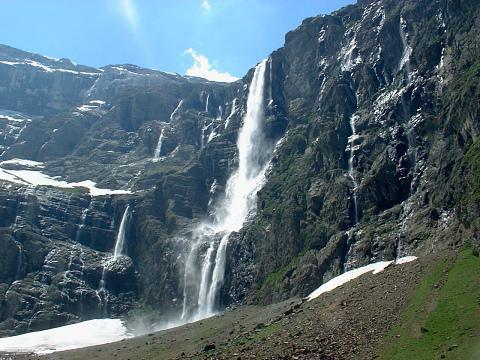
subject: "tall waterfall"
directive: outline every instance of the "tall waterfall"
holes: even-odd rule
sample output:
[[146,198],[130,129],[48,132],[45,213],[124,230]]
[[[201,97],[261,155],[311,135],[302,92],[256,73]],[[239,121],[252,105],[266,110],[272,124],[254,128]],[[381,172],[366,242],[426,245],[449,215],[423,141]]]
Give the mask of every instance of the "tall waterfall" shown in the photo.
[[184,297],[182,317],[183,322],[196,320],[213,315],[217,309],[219,293],[224,280],[227,247],[230,234],[235,231],[239,231],[250,213],[255,210],[256,200],[256,195],[264,183],[265,173],[273,154],[273,143],[266,140],[262,127],[264,119],[264,105],[265,97],[264,92],[266,59],[256,66],[250,87],[247,102],[247,110],[242,127],[239,132],[237,146],[239,165],[227,181],[224,199],[217,207],[215,213],[215,219],[208,223],[204,223],[194,230],[194,234],[190,240],[190,250],[186,261],[184,279]]
[[127,205],[123,214],[116,240],[114,251],[114,258],[118,258],[120,256],[124,254],[127,228],[130,215],[130,205]]
[[163,143],[164,137],[165,139],[164,132],[164,128],[162,128],[157,144],[155,151],[153,160],[159,160]]
[[80,241],[81,234],[83,230],[85,227],[87,217],[88,215],[89,209],[87,206],[82,212],[81,218],[80,219],[80,223],[77,229],[75,239],[77,243]]
[[400,17],[400,22],[399,26],[400,36],[403,48],[402,56],[398,66],[398,71],[401,71],[405,66],[407,81],[407,83],[410,83],[412,76],[412,72],[410,63],[410,59],[413,51],[412,47],[409,45],[408,40],[407,26],[405,21],[403,17]]
[[350,118],[350,124],[352,135],[348,139],[348,143],[347,148],[350,154],[348,164],[348,176],[351,180],[353,184],[353,204],[354,210],[353,208],[354,225],[358,224],[358,203],[357,196],[358,182],[356,177],[356,173],[354,163],[355,142],[358,137],[356,130],[356,125],[357,115],[353,114]]

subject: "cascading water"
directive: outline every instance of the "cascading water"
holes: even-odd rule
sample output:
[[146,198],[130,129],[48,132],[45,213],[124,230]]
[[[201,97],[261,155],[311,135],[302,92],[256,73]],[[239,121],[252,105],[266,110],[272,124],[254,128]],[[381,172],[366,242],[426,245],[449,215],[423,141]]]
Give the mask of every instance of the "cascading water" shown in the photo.
[[403,48],[403,52],[398,68],[399,71],[405,67],[406,73],[407,82],[410,83],[412,75],[410,60],[413,50],[411,46],[409,45],[408,40],[407,26],[405,21],[403,17],[400,17],[400,25],[399,23],[400,28],[399,30]]
[[206,99],[205,108],[205,112],[208,113],[209,109],[209,98],[210,94],[207,94]]
[[114,251],[114,257],[115,259],[124,254],[126,237],[126,233],[130,216],[130,205],[127,205],[123,214],[116,240]]
[[358,222],[358,205],[357,194],[358,184],[355,171],[354,162],[355,142],[358,138],[356,131],[356,122],[357,116],[353,114],[350,118],[350,124],[352,135],[348,139],[348,144],[347,148],[350,154],[348,164],[348,176],[351,180],[353,184],[353,220],[355,226]]
[[76,232],[75,241],[78,243],[80,240],[81,234],[85,226],[87,217],[89,210],[89,208],[85,208],[82,212],[81,218],[80,219],[80,223],[78,227]]
[[157,144],[154,155],[153,159],[154,161],[158,161],[160,158],[160,156],[162,148],[164,137],[165,139],[164,132],[164,128],[162,128]]
[[182,105],[184,101],[183,99],[181,100],[180,100],[177,106],[171,114],[169,120],[170,118],[170,122],[172,122],[175,118],[176,115],[182,106]]
[[114,261],[124,254],[125,248],[126,237],[126,233],[128,228],[128,224],[130,220],[130,205],[127,205],[124,211],[121,221],[116,240],[114,249],[113,258],[109,259],[104,263],[103,268],[101,279],[99,283],[99,286],[96,292],[99,303],[102,309],[103,315],[105,316],[107,312],[108,298],[108,294],[106,286],[106,278],[107,272],[106,266],[110,261]]
[[80,244],[80,240],[82,232],[86,226],[86,222],[89,210],[89,206],[82,211],[82,212],[80,224],[77,230],[76,235],[76,241],[77,245],[75,245],[79,248],[80,252],[79,260],[81,264],[81,280],[83,280],[84,270],[85,265],[84,262],[84,253],[82,245]]
[[270,57],[268,61],[269,69],[269,104],[270,106],[273,102],[273,73],[272,75],[273,61],[271,57]]
[[21,278],[22,271],[23,267],[23,248],[20,242],[15,242],[16,245],[18,250],[17,257],[17,266],[15,278],[16,280]]
[[226,129],[228,126],[230,121],[235,114],[237,109],[236,108],[237,102],[237,98],[235,98],[232,103],[231,107],[231,111],[225,122],[224,128]]
[[[182,317],[182,322],[194,321],[214,314],[218,300],[218,295],[224,280],[227,247],[230,234],[241,229],[248,216],[255,209],[257,193],[263,185],[266,170],[273,154],[274,147],[272,141],[267,141],[262,130],[264,118],[264,105],[265,99],[264,92],[266,59],[256,66],[250,87],[247,102],[247,110],[242,127],[239,132],[237,144],[239,163],[238,169],[228,178],[224,199],[215,210],[215,219],[210,223],[204,223],[194,230],[194,234],[190,240],[190,250],[185,264],[184,287],[184,297]],[[235,103],[233,103],[232,114],[234,111]]]

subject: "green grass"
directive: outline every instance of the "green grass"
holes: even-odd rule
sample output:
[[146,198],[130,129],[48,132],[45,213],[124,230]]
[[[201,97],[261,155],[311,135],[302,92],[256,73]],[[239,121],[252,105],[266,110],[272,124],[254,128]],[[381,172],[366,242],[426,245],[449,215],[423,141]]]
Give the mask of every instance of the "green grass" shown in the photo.
[[480,200],[480,141],[476,141],[476,142],[472,144],[467,152],[464,157],[464,162],[470,170],[473,177],[472,191],[474,200],[476,201]]
[[281,289],[281,285],[287,273],[298,265],[302,257],[305,255],[306,251],[301,251],[298,255],[293,258],[288,264],[280,268],[275,271],[270,273],[264,281],[259,291],[259,297],[263,302],[268,303],[269,301],[269,296],[273,294],[276,290]]
[[456,262],[450,265],[447,260],[440,261],[431,273],[426,277],[415,291],[410,303],[401,316],[400,323],[392,329],[387,339],[385,348],[381,354],[380,359],[419,359],[480,359],[480,259],[473,256],[470,248],[466,248],[460,252]]

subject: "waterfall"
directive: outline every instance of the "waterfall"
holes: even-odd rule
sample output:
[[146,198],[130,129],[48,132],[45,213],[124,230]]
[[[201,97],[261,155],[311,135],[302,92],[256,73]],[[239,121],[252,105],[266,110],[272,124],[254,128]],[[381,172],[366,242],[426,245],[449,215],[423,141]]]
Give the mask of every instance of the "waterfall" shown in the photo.
[[130,205],[127,205],[123,214],[116,240],[114,251],[114,257],[115,259],[124,254],[124,250],[126,238],[126,233],[130,216]]
[[355,146],[355,142],[358,138],[356,131],[356,124],[355,124],[357,117],[355,114],[350,117],[350,124],[352,135],[348,138],[348,142],[347,149],[350,154],[348,164],[348,176],[351,180],[353,184],[353,191],[354,221],[355,226],[358,222],[358,206],[357,195],[358,183],[356,178],[356,174],[354,164],[354,158],[355,154],[354,153],[356,149]]
[[205,145],[205,131],[210,127],[206,125],[206,119],[205,121],[204,119],[202,128],[201,133],[201,135],[200,148],[203,149]]
[[209,103],[209,98],[210,94],[207,94],[205,108],[205,112],[208,113]]
[[201,279],[199,293],[198,297],[199,317],[209,316],[205,310],[209,310],[208,303],[209,299],[208,284],[209,278],[211,271],[212,263],[211,258],[214,251],[215,246],[215,242],[212,241],[205,255],[201,271]]
[[[190,240],[190,251],[186,260],[184,282],[184,297],[182,317],[183,322],[196,320],[213,315],[217,307],[219,292],[223,284],[225,268],[227,247],[230,234],[241,229],[249,214],[255,210],[256,200],[256,195],[264,183],[265,173],[272,156],[274,147],[272,142],[266,140],[262,127],[264,119],[264,92],[266,59],[256,66],[250,87],[247,102],[247,109],[243,124],[238,134],[237,149],[239,165],[227,181],[224,199],[216,208],[214,220],[209,223],[204,223],[194,230],[194,234]],[[201,251],[206,249],[205,254],[201,258]],[[235,100],[231,109],[233,114],[235,106]]]
[[272,71],[273,63],[273,59],[270,57],[268,61],[269,67],[269,104],[270,106],[273,102],[273,78]]
[[15,277],[15,280],[21,279],[21,277],[23,266],[23,248],[20,242],[15,241],[18,251],[17,256],[17,265]]
[[99,302],[99,305],[101,308],[103,316],[107,316],[108,304],[108,296],[109,296],[106,285],[107,281],[107,265],[112,261],[114,261],[124,254],[126,238],[126,233],[128,229],[128,224],[130,220],[130,205],[127,205],[124,211],[117,236],[114,251],[113,257],[106,260],[104,260],[102,273],[98,288],[96,291],[96,295]]
[[82,280],[83,282],[84,268],[85,266],[83,258],[84,257],[84,253],[82,245],[80,243],[81,234],[86,225],[86,222],[89,210],[89,206],[82,211],[82,215],[81,215],[79,227],[77,229],[75,238],[76,244],[77,242],[76,247],[79,248],[80,252],[79,256],[79,260],[81,264],[80,280]]
[[175,116],[181,107],[184,101],[183,99],[181,100],[180,100],[177,106],[171,114],[169,118],[171,123],[173,121]]
[[69,259],[66,271],[64,273],[62,282],[64,287],[67,285],[68,280],[69,276],[72,271],[72,265],[76,254],[74,250],[70,250]]
[[153,160],[159,160],[161,152],[163,141],[165,137],[164,134],[164,128],[162,128],[155,151],[154,155]]
[[106,264],[104,264],[103,267],[102,274],[98,289],[96,291],[96,296],[98,300],[98,303],[102,311],[102,315],[106,318],[108,307],[108,294],[106,288]]
[[85,226],[86,220],[88,214],[89,208],[85,208],[82,212],[81,218],[80,219],[80,223],[78,227],[76,232],[75,241],[78,243],[80,239],[81,235],[81,233],[83,230]]
[[401,71],[405,67],[407,78],[408,84],[411,80],[412,74],[410,63],[410,59],[413,51],[412,47],[408,43],[408,39],[407,26],[405,20],[400,16],[400,29],[399,29],[401,41],[402,41],[403,51],[401,59],[398,66],[398,71]]
[[225,122],[224,128],[226,129],[228,126],[231,119],[235,114],[236,112],[236,108],[237,98],[235,98],[232,103],[231,107],[231,111]]

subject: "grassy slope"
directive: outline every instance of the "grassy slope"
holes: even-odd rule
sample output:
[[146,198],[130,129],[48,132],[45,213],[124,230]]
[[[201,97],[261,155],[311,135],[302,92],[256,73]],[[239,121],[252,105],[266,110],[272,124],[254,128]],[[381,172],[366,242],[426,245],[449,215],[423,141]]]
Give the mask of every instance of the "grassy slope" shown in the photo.
[[403,313],[399,325],[394,327],[387,338],[385,349],[381,355],[380,359],[437,359],[441,358],[454,359],[480,359],[480,259],[473,256],[470,249],[462,250],[454,264],[449,264],[447,260],[440,261],[436,267],[422,282],[415,292],[408,306]]

